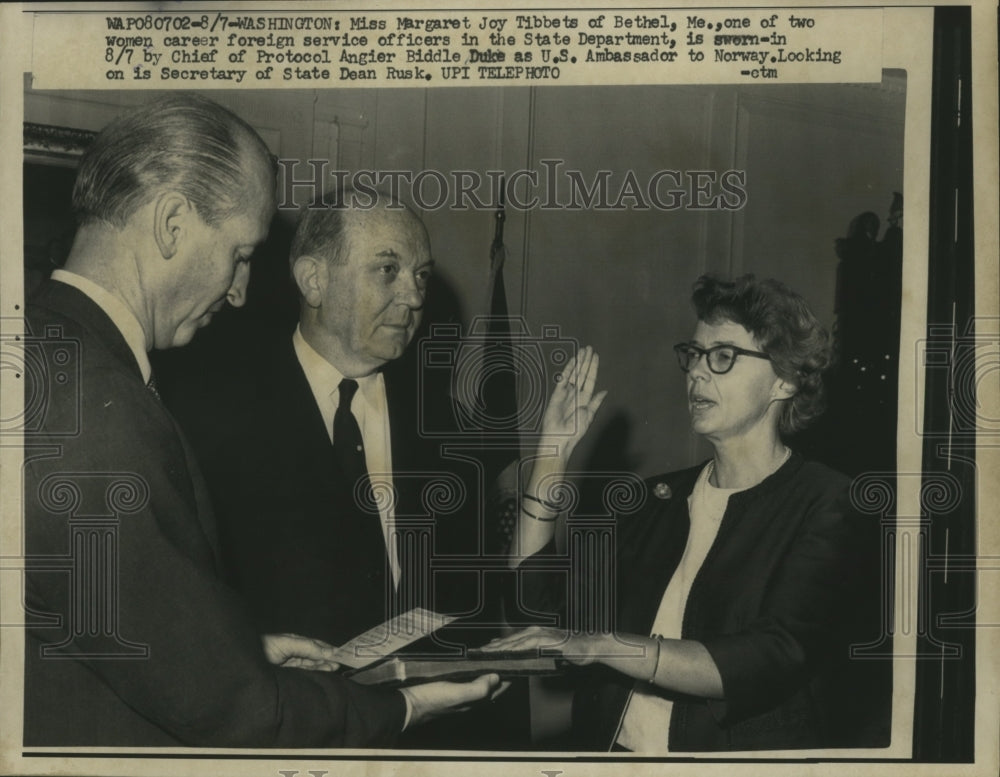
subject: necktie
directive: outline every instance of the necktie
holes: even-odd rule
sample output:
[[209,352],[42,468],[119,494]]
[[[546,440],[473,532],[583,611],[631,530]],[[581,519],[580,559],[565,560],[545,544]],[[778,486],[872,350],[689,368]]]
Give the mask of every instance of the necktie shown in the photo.
[[351,404],[358,387],[357,381],[344,378],[338,386],[340,401],[333,420],[333,446],[335,455],[342,468],[356,496],[355,505],[364,512],[370,512],[372,505],[367,496],[370,487],[361,432],[356,419],[351,410]]
[[158,391],[156,382],[154,377],[152,373],[151,373],[146,385],[147,390],[151,392],[155,396],[157,400],[161,400],[161,397]]
[[365,560],[364,586],[358,600],[366,599],[367,603],[364,608],[368,616],[362,627],[366,629],[384,621],[393,609],[391,585],[387,587],[387,556],[380,515],[370,494],[371,485],[366,465],[363,441],[359,426],[350,406],[359,385],[355,380],[344,378],[338,386],[340,399],[333,421],[333,445],[334,455],[342,471],[354,509],[341,517],[351,524],[345,526],[349,542],[357,557]]

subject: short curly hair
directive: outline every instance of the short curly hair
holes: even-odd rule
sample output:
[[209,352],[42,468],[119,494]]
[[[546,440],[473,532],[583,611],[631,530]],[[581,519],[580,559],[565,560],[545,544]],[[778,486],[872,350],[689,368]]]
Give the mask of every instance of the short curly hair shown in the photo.
[[777,280],[769,279],[760,280],[749,274],[729,281],[714,275],[703,275],[695,282],[692,297],[698,320],[711,324],[728,321],[741,325],[751,334],[762,350],[770,356],[773,369],[780,378],[794,384],[798,391],[783,405],[779,418],[779,432],[783,437],[801,430],[822,414],[825,408],[823,374],[831,365],[832,353],[828,332],[819,322],[802,297]]

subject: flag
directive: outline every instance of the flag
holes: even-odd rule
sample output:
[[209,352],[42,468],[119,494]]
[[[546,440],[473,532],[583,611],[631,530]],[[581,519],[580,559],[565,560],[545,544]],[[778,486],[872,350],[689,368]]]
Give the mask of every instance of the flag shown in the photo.
[[491,487],[487,504],[487,540],[493,550],[505,551],[510,545],[517,512],[517,496],[516,473],[511,465],[519,459],[517,378],[518,373],[503,272],[506,254],[503,236],[505,219],[504,181],[501,177],[497,209],[494,215],[494,237],[490,248],[489,297],[489,317],[482,357],[482,369],[478,400],[482,417],[483,460],[487,484]]

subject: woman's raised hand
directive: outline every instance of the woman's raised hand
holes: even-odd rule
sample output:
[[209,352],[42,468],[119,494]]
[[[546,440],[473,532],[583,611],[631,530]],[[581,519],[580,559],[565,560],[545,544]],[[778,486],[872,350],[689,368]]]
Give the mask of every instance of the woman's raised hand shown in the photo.
[[591,346],[586,346],[570,359],[558,377],[544,414],[542,424],[542,445],[556,445],[563,463],[567,461],[578,443],[589,427],[598,409],[606,396],[608,391],[594,392],[600,358]]
[[547,501],[547,483],[563,482],[569,460],[576,445],[588,429],[607,392],[603,391],[593,394],[600,359],[588,345],[570,359],[557,379],[542,420],[542,433],[528,479],[522,494],[515,540],[509,558],[510,567],[516,568],[522,560],[536,553],[552,539],[558,514],[562,508],[559,504]]

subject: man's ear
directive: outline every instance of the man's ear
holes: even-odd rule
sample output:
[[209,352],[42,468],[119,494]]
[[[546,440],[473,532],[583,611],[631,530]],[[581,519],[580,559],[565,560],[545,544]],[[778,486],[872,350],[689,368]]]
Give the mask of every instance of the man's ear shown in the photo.
[[302,298],[310,307],[317,308],[321,306],[328,279],[327,264],[325,259],[308,255],[302,255],[295,260],[292,267],[292,273]]
[[187,221],[193,213],[193,209],[187,198],[177,192],[164,192],[155,199],[153,214],[153,234],[157,247],[163,258],[170,259],[177,253],[180,243],[186,233]]

